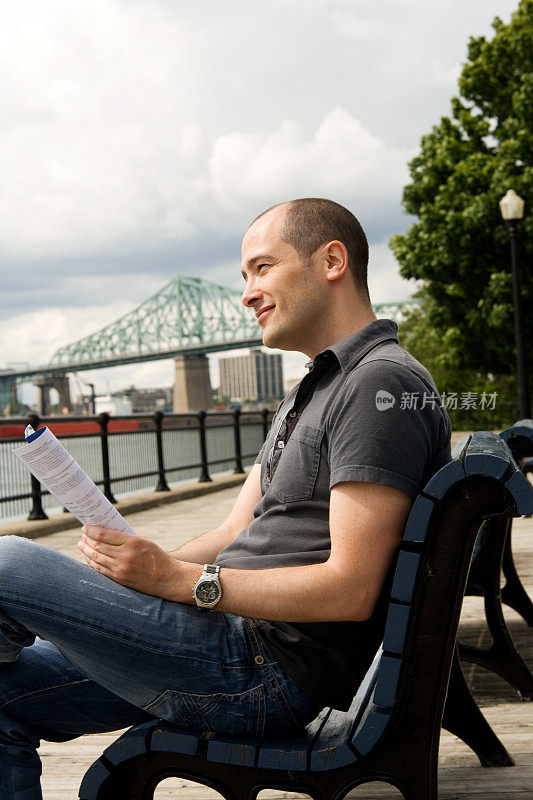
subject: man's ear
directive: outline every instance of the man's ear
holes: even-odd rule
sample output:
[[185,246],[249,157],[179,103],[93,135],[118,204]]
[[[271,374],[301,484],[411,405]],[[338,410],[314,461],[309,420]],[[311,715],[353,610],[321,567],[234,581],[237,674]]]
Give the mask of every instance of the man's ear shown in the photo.
[[333,240],[323,247],[323,257],[325,260],[326,280],[337,280],[343,276],[349,268],[349,259],[346,247],[343,243],[337,240]]

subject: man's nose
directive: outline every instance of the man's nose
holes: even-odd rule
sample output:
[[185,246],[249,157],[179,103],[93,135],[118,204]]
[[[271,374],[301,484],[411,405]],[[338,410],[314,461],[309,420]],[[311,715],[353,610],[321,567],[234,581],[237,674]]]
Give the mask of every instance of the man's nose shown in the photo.
[[261,298],[261,294],[256,285],[254,280],[250,280],[246,282],[246,286],[241,296],[241,303],[247,307],[251,307]]

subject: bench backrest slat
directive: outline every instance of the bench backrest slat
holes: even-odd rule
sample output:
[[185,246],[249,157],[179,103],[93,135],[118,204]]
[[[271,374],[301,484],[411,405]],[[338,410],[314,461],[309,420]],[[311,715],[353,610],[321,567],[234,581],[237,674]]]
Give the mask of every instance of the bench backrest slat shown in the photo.
[[[435,500],[420,494],[415,500],[412,506],[405,529],[403,537],[404,542],[422,543],[426,535],[430,518],[435,506]],[[460,480],[463,476],[461,469]]]
[[504,440],[511,450],[515,458],[524,474],[533,471],[533,419],[526,419],[519,421],[509,428],[505,429],[500,433],[500,437]]
[[505,441],[512,451],[517,461],[531,455],[531,451],[533,440],[533,419],[525,419],[517,422],[512,426],[504,430],[500,433],[500,437]]
[[438,471],[428,483],[422,491],[422,495],[438,500],[442,499],[452,486],[458,481],[464,479],[464,473],[460,458],[456,458]]
[[508,470],[517,471],[517,466],[507,445],[499,436],[486,432],[479,432],[472,439],[467,449],[463,463],[466,474],[471,475],[476,474],[487,475],[501,480]]
[[533,496],[531,484],[529,482],[521,472],[516,472],[506,480],[505,485],[514,498],[518,515],[529,515],[533,514]]

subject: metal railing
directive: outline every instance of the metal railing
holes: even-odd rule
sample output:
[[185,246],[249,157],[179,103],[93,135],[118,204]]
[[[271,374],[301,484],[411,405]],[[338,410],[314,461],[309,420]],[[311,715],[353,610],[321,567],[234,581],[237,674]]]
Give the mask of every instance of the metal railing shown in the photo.
[[116,497],[149,490],[160,492],[170,491],[170,485],[197,478],[199,482],[211,482],[211,474],[232,471],[236,474],[244,473],[244,468],[253,462],[267,434],[273,412],[266,409],[244,413],[237,409],[229,412],[200,412],[188,414],[169,414],[158,411],[150,415],[111,416],[105,412],[95,416],[67,416],[47,417],[42,420],[35,414],[16,418],[0,418],[0,516],[3,520],[27,517],[31,520],[46,519],[48,510],[62,507],[18,461],[10,451],[24,442],[23,431],[27,423],[36,429],[41,424],[47,424],[111,502],[116,502]]

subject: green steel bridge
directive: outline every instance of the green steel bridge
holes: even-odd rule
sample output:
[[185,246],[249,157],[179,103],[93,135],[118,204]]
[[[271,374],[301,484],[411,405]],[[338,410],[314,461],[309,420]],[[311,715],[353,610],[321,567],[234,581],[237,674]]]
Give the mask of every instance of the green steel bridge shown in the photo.
[[[11,401],[12,386],[18,382],[133,363],[172,358],[181,355],[197,355],[257,346],[262,343],[261,332],[252,309],[245,308],[240,302],[241,292],[202,279],[176,276],[172,281],[127,314],[92,334],[59,348],[47,364],[22,370],[0,370],[0,411]],[[406,312],[417,305],[415,299],[403,302],[378,304],[373,307],[377,316],[401,320]]]

